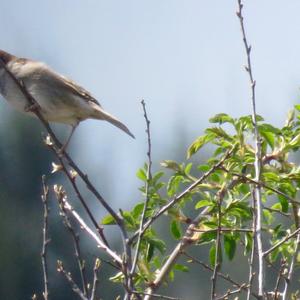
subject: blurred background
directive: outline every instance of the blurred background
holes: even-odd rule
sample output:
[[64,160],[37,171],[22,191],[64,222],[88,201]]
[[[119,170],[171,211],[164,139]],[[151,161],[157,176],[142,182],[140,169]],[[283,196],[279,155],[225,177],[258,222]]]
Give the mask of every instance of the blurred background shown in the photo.
[[[105,108],[123,121],[137,137],[135,141],[108,123],[96,121],[88,121],[81,123],[72,140],[69,149],[74,159],[87,174],[114,208],[128,209],[142,198],[137,188],[141,185],[135,174],[146,159],[146,146],[145,124],[140,101],[145,99],[151,121],[154,169],[159,170],[159,162],[165,159],[185,160],[186,149],[208,124],[208,118],[222,111],[236,117],[251,113],[250,97],[248,78],[242,67],[245,62],[245,57],[238,20],[235,14],[237,1],[191,0],[187,1],[173,0],[158,1],[116,0],[104,1],[100,0],[78,1],[67,0],[35,1],[0,0],[1,49],[19,56],[44,61],[54,69],[78,82],[93,94]],[[62,176],[58,174],[50,175],[53,158],[42,142],[43,129],[38,121],[13,111],[1,96],[0,107],[0,227],[1,235],[0,258],[0,299],[28,300],[35,292],[40,300],[43,286],[40,256],[42,239],[41,230],[42,226],[41,179],[42,174],[48,175],[49,183],[62,182]],[[300,66],[299,18],[300,2],[296,0],[286,2],[270,0],[262,1],[245,1],[244,14],[248,37],[252,47],[253,72],[257,83],[257,112],[269,122],[281,127],[289,109],[299,101]],[[54,199],[51,203],[51,249],[49,253],[52,264],[50,270],[51,280],[50,285],[53,298],[59,300],[77,299],[55,269],[55,260],[60,259],[66,261],[66,268],[72,271],[72,244],[64,234],[61,220],[58,216]],[[189,277],[189,281],[181,280],[170,286],[173,295],[185,297],[188,293],[190,299],[206,299],[211,275],[195,267],[196,276]],[[104,282],[106,277],[113,274],[105,265],[100,277],[101,298],[111,300],[118,296],[118,290]],[[65,126],[55,125],[54,130],[63,140],[71,130]],[[93,209],[99,220],[106,213],[96,204]],[[87,239],[86,248],[92,255],[94,250],[93,242]],[[247,276],[244,270],[235,267],[235,276]],[[111,239],[117,243],[117,237],[112,233]],[[197,254],[207,260],[202,250]],[[59,247],[63,241],[67,247]]]

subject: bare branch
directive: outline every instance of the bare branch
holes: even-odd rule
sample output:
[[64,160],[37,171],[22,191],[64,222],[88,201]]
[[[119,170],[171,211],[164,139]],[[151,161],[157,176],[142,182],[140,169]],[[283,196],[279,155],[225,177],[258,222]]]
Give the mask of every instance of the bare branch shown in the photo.
[[[222,278],[235,286],[235,287],[240,288],[246,291],[248,290],[248,286],[245,284],[241,284],[234,280],[227,274],[226,275],[220,272],[218,272],[218,276]],[[204,268],[212,272],[215,270],[208,265],[192,256],[186,252],[181,253],[191,260],[191,262],[194,262],[200,265]],[[256,293],[251,293],[252,296],[258,299],[258,295],[254,294]]]
[[[256,250],[256,244],[254,240],[254,238],[256,230],[256,225],[255,227],[256,221],[256,214],[254,214],[253,217],[252,223],[253,237],[251,251],[250,258],[248,259],[249,263],[249,274],[248,285],[247,300],[250,300],[250,296],[252,293],[252,286],[255,274],[254,271],[254,262]],[[254,199],[254,197],[252,197],[252,210],[255,211],[256,211],[256,203]]]
[[242,179],[246,182],[249,182],[262,187],[284,197],[292,203],[300,205],[300,202],[297,201],[285,193],[275,188],[271,187],[263,182],[261,181],[257,181],[249,177],[239,173],[233,172],[229,170],[224,167],[222,167],[222,170],[226,171],[226,172],[231,174]]
[[44,174],[42,177],[42,186],[43,190],[41,198],[42,200],[44,211],[43,233],[43,240],[42,251],[41,255],[43,271],[44,283],[44,290],[43,294],[44,300],[49,300],[49,286],[48,275],[47,254],[47,247],[50,241],[48,231],[48,216],[49,212],[48,203],[49,188],[46,184],[46,178]]
[[79,235],[76,233],[66,212],[65,209],[64,205],[60,205],[61,214],[63,218],[64,223],[71,236],[73,240],[75,252],[75,256],[77,261],[79,271],[81,279],[82,285],[83,294],[87,297],[87,281],[85,271],[85,263],[82,257],[79,242]]
[[[180,298],[176,298],[172,297],[159,294],[151,294],[151,296],[151,297],[156,298],[170,300],[183,300]],[[146,296],[150,295],[150,294],[144,292],[134,291],[131,293],[138,295],[142,295]]]
[[101,264],[100,258],[99,260],[98,257],[95,261],[93,272],[94,274],[93,279],[93,283],[91,295],[90,300],[95,300],[96,295],[97,285],[99,281],[98,275]]
[[57,271],[64,276],[69,283],[72,289],[80,298],[80,299],[85,300],[89,300],[84,294],[78,286],[74,281],[72,277],[70,272],[68,272],[64,269],[63,264],[62,262],[58,260],[57,263]]
[[253,230],[252,229],[244,228],[223,228],[217,229],[219,228],[213,229],[203,229],[193,228],[195,229],[191,229],[196,232],[201,232],[205,233],[210,232],[217,232],[219,230],[221,232],[251,232],[252,234]]
[[288,289],[289,289],[293,274],[295,265],[296,256],[297,256],[300,243],[300,230],[297,235],[296,243],[295,247],[295,251],[292,257],[290,265],[287,276],[285,279],[285,283],[284,288],[282,294],[282,300],[286,300],[287,298]]
[[[245,31],[244,21],[243,17],[242,12],[243,7],[242,0],[238,0],[238,8],[237,15],[239,19],[241,28],[243,41],[247,58],[247,63],[246,70],[249,76],[251,91],[252,113],[252,121],[254,129],[255,149],[255,161],[254,165],[255,171],[255,179],[258,183],[260,181],[261,173],[261,141],[258,129],[256,117],[257,117],[256,108],[256,96],[255,92],[256,82],[253,77],[253,74],[251,62],[251,47],[248,43]],[[256,214],[256,227],[254,239],[255,239],[257,244],[258,258],[258,292],[259,296],[263,297],[264,291],[264,275],[265,275],[263,254],[262,237],[261,229],[262,225],[262,215],[263,211],[262,209],[261,190],[260,186],[255,185],[254,187],[256,206],[256,211],[253,213]]]
[[[109,247],[109,245],[103,231],[103,227],[99,225],[97,221],[95,219],[84,198],[79,190],[79,189],[76,182],[77,172],[73,172],[75,173],[73,175],[71,171],[70,173],[68,169],[64,162],[63,157],[59,156],[58,157],[60,163],[60,167],[61,169],[69,180],[75,192],[75,193],[81,204],[85,210],[91,221],[105,244]],[[48,143],[48,145],[55,153],[55,147],[54,149],[53,145]]]
[[287,236],[280,241],[264,252],[263,251],[263,256],[266,256],[272,252],[277,248],[279,247],[287,241],[295,236],[299,233],[300,233],[300,228],[299,228],[292,233]]
[[217,219],[218,225],[217,232],[217,236],[215,244],[215,249],[216,247],[215,254],[215,259],[213,273],[211,280],[212,280],[211,293],[211,300],[215,299],[216,295],[216,289],[218,273],[220,266],[220,262],[221,242],[221,227],[222,217],[221,208],[222,202],[224,195],[224,193],[225,185],[224,188],[220,190],[219,191],[216,196],[218,205],[218,214]]
[[139,230],[136,247],[136,250],[130,274],[131,276],[134,274],[137,263],[140,250],[140,246],[143,234],[146,231],[143,231],[144,224],[145,222],[145,218],[149,200],[150,200],[149,193],[149,187],[150,181],[152,178],[151,168],[152,164],[151,153],[151,138],[150,125],[150,121],[149,121],[146,109],[146,105],[144,100],[142,100],[141,103],[143,107],[145,122],[146,120],[146,129],[148,144],[148,148],[147,155],[148,159],[147,172],[147,178],[145,186],[145,200],[143,209],[141,217]]
[[275,286],[274,291],[274,300],[278,300],[280,299],[279,296],[280,293],[279,290],[280,283],[282,278],[284,278],[284,271],[286,267],[286,262],[283,258],[280,265],[280,270],[279,270]]
[[69,212],[79,224],[83,230],[85,230],[96,242],[99,248],[106,252],[112,259],[121,265],[123,264],[122,259],[101,240],[96,233],[91,230],[80,216],[73,208],[69,203],[67,199],[66,195],[62,188],[56,185],[55,184],[54,189],[55,193],[60,205],[63,205],[65,210]]
[[243,287],[241,285],[241,287],[234,290],[229,290],[222,296],[215,298],[217,300],[224,300],[228,299],[229,296],[239,293],[242,291]]

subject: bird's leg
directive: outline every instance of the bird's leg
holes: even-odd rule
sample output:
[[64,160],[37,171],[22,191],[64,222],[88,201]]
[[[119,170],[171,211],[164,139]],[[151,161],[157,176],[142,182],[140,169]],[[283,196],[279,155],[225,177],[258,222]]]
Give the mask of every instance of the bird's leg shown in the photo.
[[40,105],[37,103],[33,103],[35,104],[28,104],[24,107],[24,111],[27,112],[34,112],[39,109],[40,109]]
[[71,139],[71,136],[72,138],[74,132],[78,125],[78,123],[74,124],[76,125],[71,125],[72,127],[71,133],[70,134],[67,139],[67,140],[63,146],[59,149],[59,152],[60,154],[64,153]]

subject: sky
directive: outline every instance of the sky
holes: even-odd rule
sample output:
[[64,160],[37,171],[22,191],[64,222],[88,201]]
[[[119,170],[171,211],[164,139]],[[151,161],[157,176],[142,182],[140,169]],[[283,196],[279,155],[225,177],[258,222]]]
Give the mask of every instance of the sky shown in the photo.
[[[96,178],[96,184],[112,202],[126,207],[128,202],[136,202],[138,195],[137,188],[140,184],[134,175],[146,159],[146,144],[145,125],[140,100],[145,99],[151,124],[153,147],[154,168],[159,169],[159,161],[172,158],[185,159],[185,151],[189,145],[208,125],[208,118],[223,111],[236,117],[251,113],[250,92],[248,78],[243,68],[245,57],[238,20],[235,14],[237,1],[171,0],[157,1],[118,0],[102,1],[98,0],[78,1],[71,0],[33,1],[1,0],[0,25],[2,29],[0,48],[16,55],[43,61],[59,72],[71,78],[91,92],[104,108],[124,122],[136,136],[136,141],[110,125],[97,121],[86,121],[79,126],[71,143],[70,150],[81,167]],[[268,1],[245,1],[244,9],[245,25],[249,41],[252,46],[252,57],[254,77],[257,83],[257,112],[271,122],[278,126],[282,125],[289,109],[299,101],[300,67],[299,18],[300,2],[295,0],[286,2],[276,0]],[[5,101],[0,101],[1,126],[10,126],[10,118],[13,113]],[[55,126],[56,131],[70,130],[65,126]],[[28,118],[28,122],[37,122]]]

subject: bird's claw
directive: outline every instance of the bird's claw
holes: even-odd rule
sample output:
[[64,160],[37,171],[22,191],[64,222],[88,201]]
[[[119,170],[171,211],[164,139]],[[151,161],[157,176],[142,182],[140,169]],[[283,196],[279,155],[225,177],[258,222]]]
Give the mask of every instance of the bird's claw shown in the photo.
[[33,112],[40,108],[40,107],[38,103],[35,103],[31,104],[27,104],[24,109],[25,112]]

